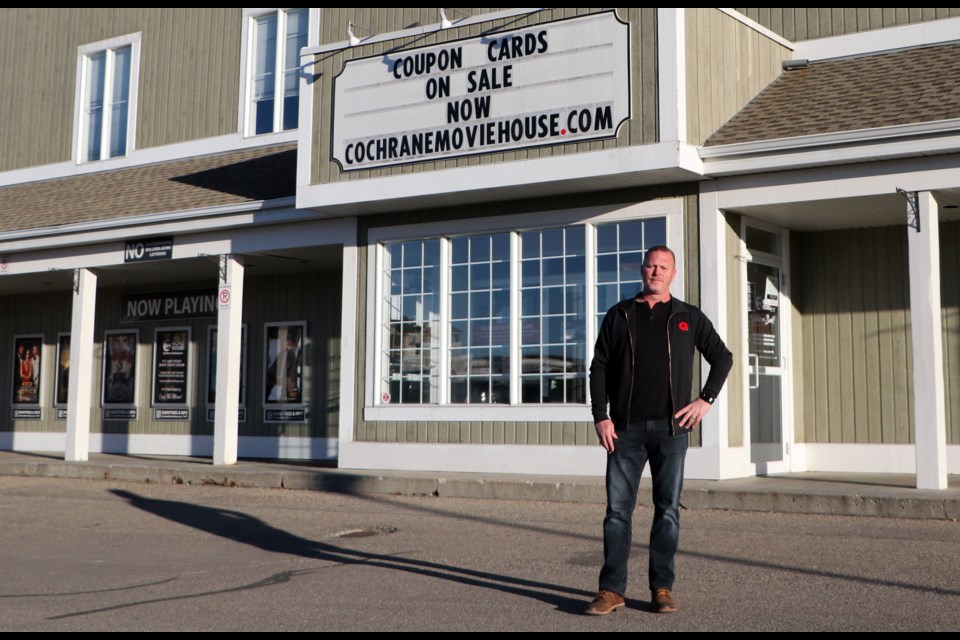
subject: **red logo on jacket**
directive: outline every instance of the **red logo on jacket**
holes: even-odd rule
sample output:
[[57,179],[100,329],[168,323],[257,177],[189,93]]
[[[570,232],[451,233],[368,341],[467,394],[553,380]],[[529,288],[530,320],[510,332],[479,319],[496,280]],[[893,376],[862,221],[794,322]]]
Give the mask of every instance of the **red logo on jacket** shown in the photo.
[[687,322],[683,321],[682,321],[678,323],[678,327],[681,332],[686,332],[689,330],[689,326]]

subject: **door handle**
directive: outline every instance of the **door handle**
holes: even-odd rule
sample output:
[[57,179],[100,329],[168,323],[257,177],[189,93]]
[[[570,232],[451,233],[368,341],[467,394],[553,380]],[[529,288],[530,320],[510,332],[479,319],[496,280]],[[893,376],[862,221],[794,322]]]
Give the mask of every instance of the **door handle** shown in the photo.
[[753,390],[759,388],[759,359],[757,354],[748,354],[748,360],[751,364],[749,365],[751,369],[750,378],[748,382],[748,389]]

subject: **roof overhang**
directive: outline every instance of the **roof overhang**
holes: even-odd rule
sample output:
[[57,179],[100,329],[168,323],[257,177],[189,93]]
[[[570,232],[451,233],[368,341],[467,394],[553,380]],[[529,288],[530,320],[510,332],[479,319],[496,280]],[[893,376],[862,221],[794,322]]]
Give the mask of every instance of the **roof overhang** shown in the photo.
[[526,160],[412,173],[353,181],[298,186],[297,208],[313,209],[329,215],[358,215],[538,197],[703,180],[702,163],[694,146],[674,141],[654,144]]
[[704,147],[699,150],[705,175],[713,177],[807,168],[811,167],[868,162],[901,158],[954,153],[960,151],[960,118],[877,128]]

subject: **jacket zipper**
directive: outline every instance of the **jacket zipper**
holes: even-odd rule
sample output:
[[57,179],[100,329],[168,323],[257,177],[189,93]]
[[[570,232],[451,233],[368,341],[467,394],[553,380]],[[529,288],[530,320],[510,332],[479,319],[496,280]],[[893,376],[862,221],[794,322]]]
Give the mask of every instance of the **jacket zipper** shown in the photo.
[[672,355],[670,335],[671,322],[676,313],[671,313],[668,318],[666,329],[666,333],[668,352],[668,387],[670,391],[670,400],[671,412],[669,418],[671,430],[671,435],[676,435],[674,423],[675,409],[675,402],[672,381]]
[[[624,310],[620,309],[623,313],[625,321],[627,325],[627,330],[630,346],[631,359],[630,376],[630,384],[628,396],[627,415],[627,425],[629,425],[631,413],[632,394],[634,385],[635,359],[635,348],[629,320],[629,314]],[[668,353],[669,351],[669,341],[668,343]]]

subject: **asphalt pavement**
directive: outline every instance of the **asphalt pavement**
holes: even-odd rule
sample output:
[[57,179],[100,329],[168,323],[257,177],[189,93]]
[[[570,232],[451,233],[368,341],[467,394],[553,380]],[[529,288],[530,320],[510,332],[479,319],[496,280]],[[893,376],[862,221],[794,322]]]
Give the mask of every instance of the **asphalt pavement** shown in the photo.
[[583,606],[594,596],[602,552],[601,529],[604,507],[600,502],[442,497],[228,487],[191,480],[185,484],[48,477],[0,477],[0,631],[954,631],[960,627],[960,524],[953,521],[700,509],[684,510],[675,590],[680,611],[672,614],[653,614],[646,585],[646,541],[652,509],[642,507],[636,512],[626,607],[602,618],[581,615]]
[[[491,474],[436,472],[393,472],[377,470],[344,470],[317,464],[245,460],[229,466],[213,466],[208,458],[92,454],[88,462],[64,462],[61,455],[2,451],[0,455],[0,476],[43,477],[112,480],[141,483],[211,485],[322,491],[359,495],[395,495],[601,503],[606,502],[602,477]],[[948,490],[939,491],[915,489],[915,476],[908,474],[859,474],[807,472],[718,481],[686,480],[682,497],[684,508],[891,517],[895,518],[960,520],[960,476],[951,476]],[[641,481],[640,504],[649,504],[649,478]]]

